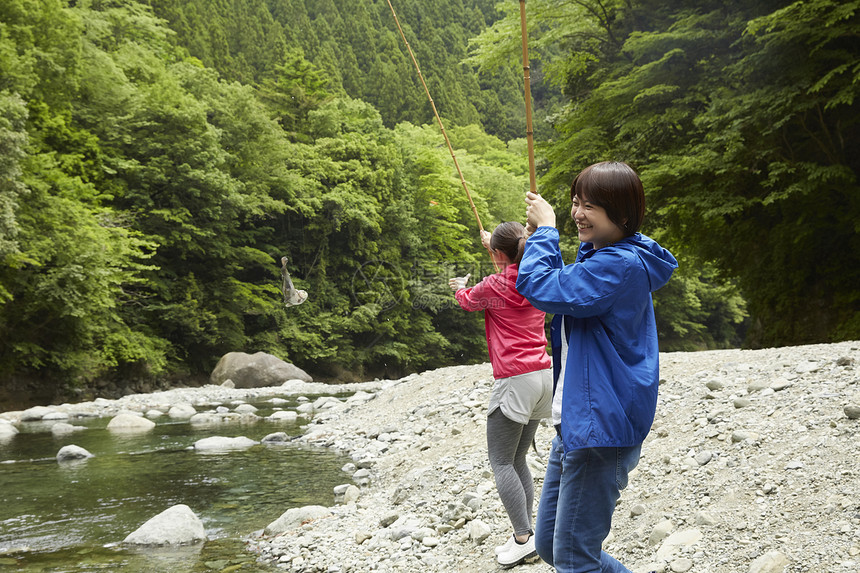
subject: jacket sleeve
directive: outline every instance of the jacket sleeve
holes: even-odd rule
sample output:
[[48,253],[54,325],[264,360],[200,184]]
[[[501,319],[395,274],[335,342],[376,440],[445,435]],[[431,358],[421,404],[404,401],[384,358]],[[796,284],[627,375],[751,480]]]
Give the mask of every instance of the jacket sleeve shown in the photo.
[[606,248],[596,251],[588,259],[564,266],[560,254],[557,229],[550,227],[541,227],[528,239],[520,266],[516,289],[538,309],[548,313],[563,314],[579,317],[597,316],[603,314],[612,306],[627,281],[631,264],[626,253],[618,249]]
[[494,305],[493,301],[500,298],[495,287],[500,278],[500,275],[490,275],[477,284],[473,287],[460,289],[455,292],[455,297],[463,310],[472,311],[484,310]]

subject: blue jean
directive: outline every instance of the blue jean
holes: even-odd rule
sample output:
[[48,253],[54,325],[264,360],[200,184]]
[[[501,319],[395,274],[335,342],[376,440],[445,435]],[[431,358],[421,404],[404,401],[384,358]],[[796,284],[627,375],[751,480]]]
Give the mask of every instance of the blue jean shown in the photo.
[[602,542],[610,532],[612,515],[621,491],[627,485],[629,473],[638,463],[642,445],[624,448],[589,448],[564,452],[560,437],[556,436],[552,444],[536,519],[535,544],[539,556],[559,573],[630,573],[629,569],[602,550]]

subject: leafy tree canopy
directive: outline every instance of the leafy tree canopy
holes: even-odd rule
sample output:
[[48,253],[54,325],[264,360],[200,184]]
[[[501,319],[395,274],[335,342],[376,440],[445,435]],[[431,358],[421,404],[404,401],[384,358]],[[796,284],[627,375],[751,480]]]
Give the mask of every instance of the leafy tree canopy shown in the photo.
[[[133,2],[19,2],[4,3],[0,39],[0,149],[0,335],[0,373],[5,379],[30,373],[63,388],[93,381],[207,376],[220,356],[233,350],[268,351],[322,376],[400,373],[462,360],[485,360],[480,317],[453,311],[446,276],[457,266],[485,263],[472,213],[434,127],[387,127],[376,107],[349,96],[299,49],[280,49],[278,41],[256,55],[232,43],[222,57],[259,63],[268,73],[244,82],[227,80],[176,41],[178,35],[146,5]],[[456,130],[461,161],[469,167],[475,201],[485,225],[518,211],[524,160],[476,126]],[[312,294],[307,304],[286,310],[281,299],[279,265],[287,255],[294,282]],[[279,27],[264,3],[244,3],[237,22],[275,32]],[[216,21],[211,27],[190,27],[210,40],[222,34]]]
[[[673,289],[717,282],[718,291],[735,283],[748,302],[752,323],[746,343],[753,345],[792,344],[860,337],[860,302],[857,289],[860,258],[856,214],[860,211],[858,181],[858,73],[858,3],[828,0],[759,2],[750,4],[715,2],[681,3],[537,0],[530,2],[535,51],[545,62],[552,83],[561,87],[569,101],[553,121],[559,136],[541,146],[546,159],[541,185],[563,207],[571,174],[600,159],[626,160],[640,171],[648,193],[650,218],[646,229],[699,269],[695,275],[683,270]],[[485,66],[496,65],[511,46],[499,41],[510,19],[497,23],[476,40],[476,59]],[[696,305],[686,304],[688,318],[673,320],[675,329],[694,317]],[[738,318],[731,303],[722,322]]]

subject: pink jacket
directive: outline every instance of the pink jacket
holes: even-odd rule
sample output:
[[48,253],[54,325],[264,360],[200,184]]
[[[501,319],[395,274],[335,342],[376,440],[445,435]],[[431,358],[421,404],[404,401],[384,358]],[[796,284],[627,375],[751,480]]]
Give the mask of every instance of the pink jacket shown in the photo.
[[472,311],[484,310],[487,344],[494,377],[498,379],[549,368],[552,361],[546,349],[547,344],[544,321],[545,313],[534,308],[515,288],[518,270],[517,264],[510,264],[501,272],[489,276],[473,287],[460,289],[454,295],[463,310]]

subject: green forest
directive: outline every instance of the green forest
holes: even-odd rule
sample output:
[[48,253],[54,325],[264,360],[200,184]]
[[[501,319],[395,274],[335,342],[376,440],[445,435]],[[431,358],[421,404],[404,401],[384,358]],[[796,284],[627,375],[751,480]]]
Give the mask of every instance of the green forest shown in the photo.
[[[0,391],[32,384],[48,396],[73,396],[84,388],[127,389],[205,381],[223,353],[267,351],[324,380],[396,377],[431,367],[487,361],[482,315],[459,310],[447,285],[448,278],[471,272],[474,279],[494,272],[464,187],[386,0],[0,0]],[[527,8],[538,187],[559,212],[565,255],[572,259],[577,247],[568,214],[570,179],[586,165],[605,159],[624,160],[640,171],[649,201],[644,231],[675,252],[682,267],[655,298],[662,351],[790,345],[860,339],[860,25],[857,1],[528,0]],[[391,0],[454,149],[483,228],[525,217],[523,197],[529,185],[519,3],[513,0]],[[287,308],[280,286],[283,256],[296,287],[310,293],[306,303]]]

